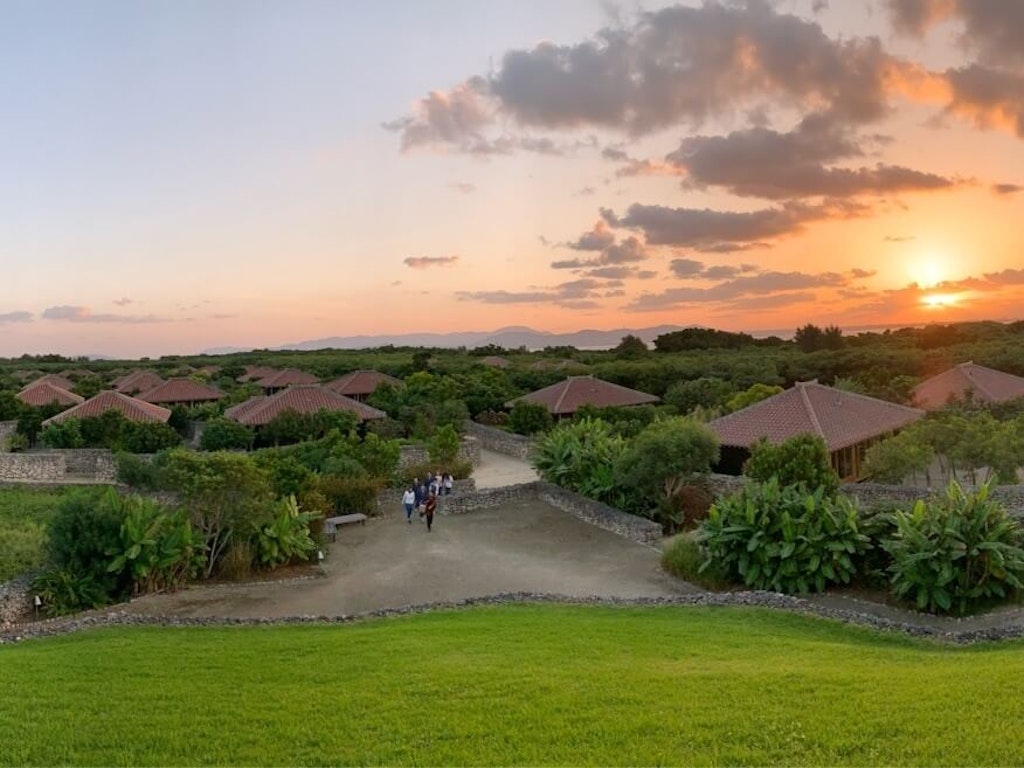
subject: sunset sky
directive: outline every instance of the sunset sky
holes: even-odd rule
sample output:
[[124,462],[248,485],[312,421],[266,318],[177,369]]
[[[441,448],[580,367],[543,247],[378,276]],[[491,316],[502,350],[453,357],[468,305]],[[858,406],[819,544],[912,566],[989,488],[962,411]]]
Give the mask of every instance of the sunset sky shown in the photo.
[[0,1],[0,256],[0,356],[41,353],[153,356],[227,346],[268,347],[329,336],[530,327],[556,332],[676,324],[736,330],[791,329],[807,322],[855,326],[1024,317],[1024,3],[1016,0],[765,0],[634,4],[599,0],[299,0]]

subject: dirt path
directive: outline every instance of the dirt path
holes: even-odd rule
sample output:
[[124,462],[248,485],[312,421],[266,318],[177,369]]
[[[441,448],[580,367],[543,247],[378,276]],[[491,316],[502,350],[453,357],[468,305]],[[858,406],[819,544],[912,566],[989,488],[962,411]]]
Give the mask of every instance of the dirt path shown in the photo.
[[367,524],[341,528],[324,564],[326,577],[302,581],[190,589],[175,594],[150,596],[131,602],[131,611],[167,615],[235,617],[335,616],[437,601],[454,601],[506,592],[539,592],[579,596],[636,597],[670,596],[699,590],[662,572],[658,552],[586,523],[540,501],[526,500],[496,508],[453,517],[439,516],[431,534],[416,520],[410,525],[399,517],[370,519]]

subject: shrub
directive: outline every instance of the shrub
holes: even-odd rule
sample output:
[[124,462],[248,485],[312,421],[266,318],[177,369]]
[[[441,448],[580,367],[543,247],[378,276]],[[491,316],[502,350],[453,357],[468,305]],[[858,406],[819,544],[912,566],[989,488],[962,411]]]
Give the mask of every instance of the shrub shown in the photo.
[[311,520],[322,517],[322,511],[302,512],[294,496],[290,496],[279,503],[274,517],[267,523],[254,525],[253,545],[256,561],[262,566],[272,568],[309,555],[315,548],[315,544],[310,535],[309,524]]
[[621,503],[621,494],[617,489],[613,469],[625,446],[621,437],[613,434],[608,424],[600,420],[588,418],[557,426],[540,438],[533,448],[532,464],[543,479],[598,500],[610,502],[617,506]]
[[699,543],[690,535],[683,534],[678,536],[668,544],[662,552],[661,563],[663,569],[677,577],[706,588],[718,590],[725,589],[730,585],[728,574],[723,572],[716,564],[702,570],[705,555],[701,550]]
[[428,442],[427,447],[429,459],[436,464],[447,466],[451,464],[456,460],[461,444],[459,433],[452,425],[448,424],[439,428]]
[[510,424],[510,418],[509,414],[499,411],[488,410],[477,414],[474,420],[478,423],[486,426],[499,427],[508,427],[514,431]]
[[856,508],[845,496],[829,497],[820,486],[811,493],[798,486],[782,486],[774,478],[765,483],[747,485],[739,493],[717,501],[710,509],[708,518],[701,527],[698,538],[708,553],[702,568],[719,567],[732,578],[750,587],[788,593],[818,591],[833,583],[849,583],[856,571],[855,559],[864,551],[868,543],[866,536],[859,531]]
[[78,489],[63,499],[49,525],[48,538],[48,559],[52,570],[68,573],[72,579],[60,581],[69,590],[72,582],[81,586],[80,592],[90,599],[76,607],[94,607],[94,588],[104,595],[104,601],[123,596],[131,583],[121,574],[109,572],[110,552],[116,551],[121,541],[122,508],[107,495],[108,489]]
[[218,563],[217,572],[220,577],[233,581],[241,581],[252,575],[255,556],[250,541],[241,537],[236,537],[232,542]]
[[149,460],[130,453],[120,452],[115,455],[118,481],[134,489],[148,491],[153,491],[161,489],[163,481],[162,469],[158,462]]
[[254,432],[248,427],[230,419],[222,417],[213,419],[205,424],[199,442],[200,448],[205,451],[212,451],[238,449],[247,450],[252,447],[254,439]]
[[376,496],[382,485],[381,479],[366,477],[359,478],[329,474],[318,477],[315,488],[327,501],[329,511],[335,514],[342,514],[360,512],[371,516],[377,514]]
[[65,568],[50,567],[39,574],[32,582],[32,588],[41,599],[44,611],[50,616],[57,616],[89,608],[98,608],[109,602],[108,594],[104,586],[91,574],[80,574]]
[[1021,527],[1001,505],[988,498],[989,489],[987,484],[974,493],[965,492],[954,480],[947,487],[943,498],[928,503],[919,500],[911,512],[899,511],[894,513],[896,532],[884,545],[894,560],[890,567],[892,588],[896,596],[912,600],[919,609],[934,612],[964,614],[973,609],[1006,597],[1021,587],[1024,579],[1024,553]]
[[835,493],[839,485],[839,477],[832,468],[827,448],[822,438],[809,434],[793,436],[776,446],[762,439],[753,445],[751,455],[744,467],[744,474],[762,484],[775,477],[782,486],[801,486],[806,492],[822,487],[827,495]]
[[0,584],[25,572],[39,567],[45,547],[45,531],[44,526],[31,520],[11,522],[0,519]]
[[[506,423],[512,431],[524,435],[531,435],[548,430],[553,425],[553,419],[547,407],[541,404],[524,401],[518,401],[513,406],[507,417]],[[477,418],[484,424],[500,425],[500,421],[492,419],[482,420],[483,413]]]
[[269,451],[260,453],[256,458],[257,465],[266,471],[270,479],[272,491],[275,497],[286,497],[299,494],[313,482],[314,473],[292,456],[278,452]]
[[44,446],[57,449],[69,449],[80,448],[84,446],[84,441],[81,430],[81,422],[76,418],[68,418],[60,422],[48,424],[42,428],[39,434],[39,442]]

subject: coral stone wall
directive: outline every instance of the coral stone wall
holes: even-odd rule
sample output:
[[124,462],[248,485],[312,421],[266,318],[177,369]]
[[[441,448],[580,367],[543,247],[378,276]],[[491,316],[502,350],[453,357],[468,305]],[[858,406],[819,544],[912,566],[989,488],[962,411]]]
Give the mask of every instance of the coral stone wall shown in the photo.
[[[405,469],[409,467],[429,463],[430,459],[427,448],[422,445],[406,445],[401,447],[399,459],[399,469]],[[462,440],[457,457],[458,461],[466,461],[475,466],[480,464],[480,444],[475,438],[466,436]],[[444,467],[439,468],[444,472]]]
[[31,482],[51,482],[63,480],[66,475],[66,461],[63,455],[48,452],[46,453],[0,453],[0,481]]
[[0,421],[0,452],[5,452],[10,450],[10,438],[16,433],[17,425],[17,421]]
[[16,621],[30,616],[33,610],[32,593],[30,588],[31,576],[26,574],[0,585],[0,630],[10,628]]
[[533,443],[531,438],[473,422],[467,422],[467,434],[477,439],[481,448],[521,459],[529,459]]

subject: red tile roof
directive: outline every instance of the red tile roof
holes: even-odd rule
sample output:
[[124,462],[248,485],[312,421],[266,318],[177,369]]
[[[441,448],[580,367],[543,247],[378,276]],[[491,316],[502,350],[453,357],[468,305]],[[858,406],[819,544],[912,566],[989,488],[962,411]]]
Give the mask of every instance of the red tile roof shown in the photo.
[[31,382],[30,385],[46,384],[50,384],[61,389],[70,391],[74,387],[74,383],[62,375],[52,374],[46,374]]
[[112,390],[106,390],[81,403],[46,420],[42,424],[59,423],[71,417],[81,419],[98,417],[110,410],[117,410],[129,421],[166,423],[171,415],[170,410]]
[[504,357],[496,356],[486,356],[480,359],[481,364],[502,368],[508,368],[512,363]]
[[966,362],[922,382],[912,392],[913,401],[921,407],[929,410],[941,408],[949,403],[953,398],[964,399],[970,391],[974,399],[981,402],[996,403],[1024,397],[1024,378],[969,362]]
[[256,384],[265,389],[275,389],[297,385],[312,385],[320,383],[318,378],[312,374],[296,369],[286,369],[281,371],[275,371],[271,374],[259,380]]
[[21,402],[31,406],[38,407],[54,404],[69,406],[84,402],[84,398],[65,389],[48,382],[37,382],[31,383],[22,389],[16,396]]
[[763,436],[773,443],[779,443],[793,436],[807,433],[823,437],[829,452],[835,451],[896,430],[923,417],[924,411],[899,405],[882,400],[825,386],[813,381],[798,383],[790,389],[709,423],[709,427],[717,434],[722,445],[748,448]]
[[117,379],[113,383],[113,388],[118,392],[129,394],[135,394],[139,392],[149,391],[165,381],[153,371],[135,370]]
[[570,377],[562,381],[511,401],[505,405],[510,407],[519,401],[537,403],[546,406],[553,415],[570,415],[582,406],[587,405],[598,407],[629,406],[661,402],[659,397],[614,384],[588,375]]
[[173,378],[144,393],[137,395],[139,399],[151,403],[164,404],[189,403],[215,401],[224,397],[225,393],[215,387],[199,383],[187,378]]
[[342,376],[326,384],[326,387],[340,394],[348,396],[359,396],[372,394],[381,384],[388,384],[397,387],[403,383],[398,379],[383,373],[373,370],[358,370]]
[[266,424],[285,411],[293,410],[303,414],[313,414],[320,410],[347,411],[355,413],[361,421],[384,418],[385,413],[319,385],[294,385],[272,395],[256,397],[226,410],[225,416],[248,426],[256,426]]
[[237,378],[237,382],[243,382],[254,381],[271,376],[277,373],[277,369],[265,366],[247,365],[243,374]]

